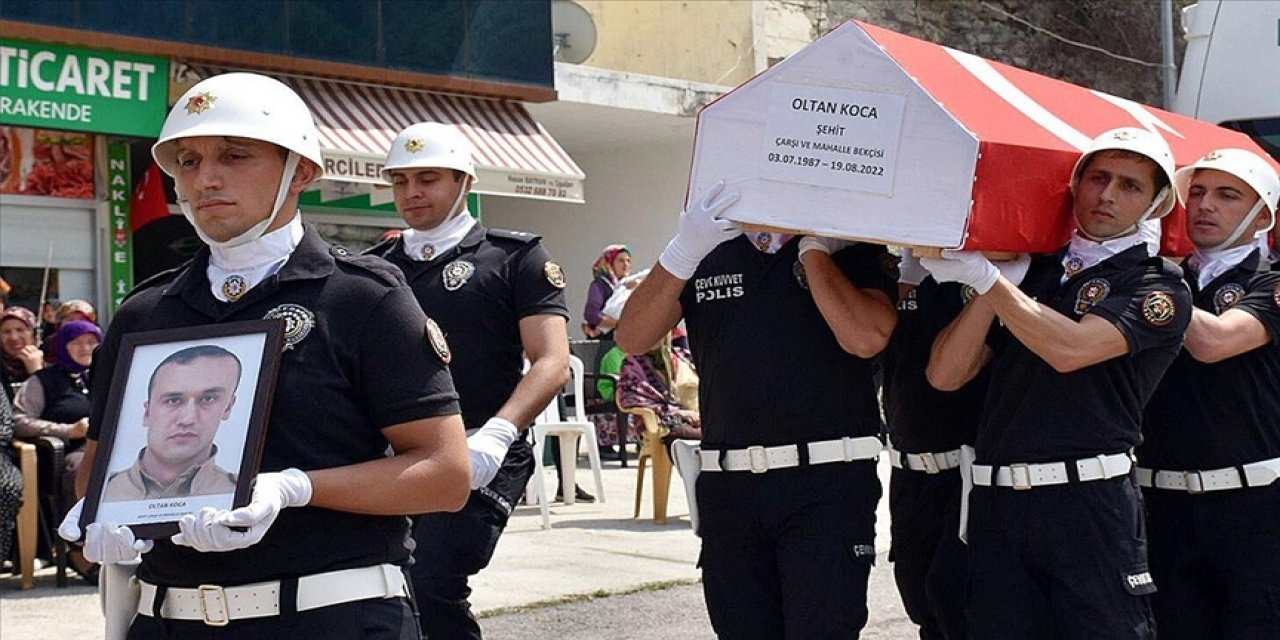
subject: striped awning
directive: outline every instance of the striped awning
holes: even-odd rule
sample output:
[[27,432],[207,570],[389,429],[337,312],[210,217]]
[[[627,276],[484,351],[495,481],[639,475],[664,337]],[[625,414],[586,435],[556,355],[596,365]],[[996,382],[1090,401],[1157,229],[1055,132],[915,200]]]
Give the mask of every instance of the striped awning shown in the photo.
[[[397,133],[413,123],[432,121],[455,125],[475,146],[478,180],[473,190],[478,193],[582,203],[585,173],[521,104],[514,102],[302,77],[277,75],[278,79],[292,87],[311,108],[319,130],[325,163],[323,179],[386,186],[380,176],[382,164]],[[191,69],[204,78],[228,70],[192,65]]]

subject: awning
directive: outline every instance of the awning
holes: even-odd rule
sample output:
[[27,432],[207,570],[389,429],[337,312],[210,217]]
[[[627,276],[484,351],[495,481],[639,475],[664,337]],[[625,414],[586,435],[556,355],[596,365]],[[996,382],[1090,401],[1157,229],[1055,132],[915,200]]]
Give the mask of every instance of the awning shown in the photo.
[[[476,98],[405,89],[290,76],[274,76],[297,91],[312,110],[320,134],[325,166],[324,179],[375,186],[374,200],[390,201],[377,187],[386,187],[380,176],[382,164],[394,138],[404,128],[417,122],[432,121],[455,125],[475,145],[478,180],[473,192],[577,203],[583,203],[584,172],[520,103],[502,100]],[[227,71],[193,64],[190,68],[203,78]]]

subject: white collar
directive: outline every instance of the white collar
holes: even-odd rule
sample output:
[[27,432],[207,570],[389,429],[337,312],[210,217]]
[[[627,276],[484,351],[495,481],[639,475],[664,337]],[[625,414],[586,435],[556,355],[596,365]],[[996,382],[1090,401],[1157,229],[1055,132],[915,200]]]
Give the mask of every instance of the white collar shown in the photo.
[[1241,263],[1257,248],[1253,242],[1237,247],[1216,251],[1202,251],[1197,249],[1188,260],[1189,265],[1196,271],[1198,287],[1202,289],[1215,279]]
[[461,212],[437,226],[429,230],[406,229],[402,234],[403,246],[406,256],[415,261],[428,261],[449,251],[460,243],[477,222],[465,207]]
[[230,247],[210,247],[211,254],[206,271],[213,295],[224,302],[237,300],[248,291],[278,271],[302,240],[304,230],[299,213],[287,225],[246,243]]
[[1064,270],[1063,282],[1073,276],[1131,248],[1144,243],[1150,256],[1150,245],[1141,232],[1136,231],[1131,234],[1099,242],[1093,241],[1078,234],[1074,234],[1062,259]]
[[778,253],[790,239],[794,237],[794,234],[785,234],[765,232],[747,233],[746,234],[754,247],[758,250],[770,254]]

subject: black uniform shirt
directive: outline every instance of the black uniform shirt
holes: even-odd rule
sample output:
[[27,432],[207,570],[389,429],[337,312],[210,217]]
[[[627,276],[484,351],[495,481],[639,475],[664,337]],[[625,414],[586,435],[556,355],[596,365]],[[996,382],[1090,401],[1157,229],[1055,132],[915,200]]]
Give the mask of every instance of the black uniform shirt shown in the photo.
[[891,441],[898,450],[911,453],[948,451],[973,442],[982,411],[989,375],[989,367],[984,367],[976,377],[962,388],[952,392],[939,391],[928,383],[925,372],[935,337],[961,312],[973,295],[973,289],[958,283],[939,283],[929,276],[898,302],[898,322],[893,336],[883,355],[885,412]]
[[463,417],[468,429],[481,427],[509,398],[522,377],[523,347],[519,330],[520,319],[543,313],[569,317],[563,293],[564,274],[541,244],[539,236],[523,232],[488,229],[476,223],[456,248],[430,261],[413,261],[404,252],[402,238],[394,238],[370,248],[368,252],[383,257],[401,269],[423,309],[442,326],[453,352],[450,368],[460,399]]
[[[872,382],[872,361],[851,356],[840,347],[813,300],[798,257],[799,238],[793,238],[775,255],[756,250],[744,235],[721,244],[702,261],[680,297],[695,363],[701,379],[699,393],[704,443],[709,448],[738,448],[755,445],[768,446],[879,434],[878,404]],[[891,258],[881,245],[859,244],[838,251],[832,258],[856,287],[879,289],[896,299],[896,279]]]
[[1143,426],[1144,442],[1137,453],[1142,466],[1163,470],[1214,469],[1280,457],[1280,272],[1271,271],[1257,250],[1236,267],[1219,276],[1198,292],[1195,273],[1189,273],[1187,279],[1195,296],[1195,306],[1217,316],[1227,309],[1239,309],[1257,317],[1271,337],[1271,343],[1216,363],[1202,363],[1185,351],[1176,358],[1148,405]]
[[992,331],[990,341],[996,352],[982,421],[979,426],[976,445],[978,461],[984,464],[1060,461],[1128,451],[1139,442],[1142,411],[1161,378],[1179,350],[1191,316],[1191,296],[1176,265],[1163,259],[1147,257],[1145,244],[1139,244],[1079,273],[1061,285],[1061,254],[1034,259],[1021,289],[1073,321],[1091,313],[1109,321],[1120,330],[1128,343],[1129,353],[1063,375],[1002,328]]
[[[126,333],[265,318],[271,312],[292,311],[295,318],[313,318],[308,332],[284,352],[271,409],[261,467],[264,473],[294,467],[305,471],[355,464],[385,457],[389,444],[379,430],[406,422],[459,412],[455,394],[446,366],[425,333],[427,320],[396,268],[375,257],[349,255],[345,248],[328,246],[308,224],[302,240],[283,267],[234,303],[222,303],[212,296],[205,272],[210,252],[205,247],[189,264],[142,283],[121,306],[94,358],[99,384],[95,385],[89,435],[98,438],[110,385],[100,384],[113,372],[122,336]],[[284,509],[260,543],[239,551],[202,553],[161,539],[144,557],[138,576],[156,584],[191,587],[204,583],[231,585],[386,563],[404,564],[410,555],[408,518],[365,515],[308,507]],[[286,329],[286,339],[297,339],[302,332]]]

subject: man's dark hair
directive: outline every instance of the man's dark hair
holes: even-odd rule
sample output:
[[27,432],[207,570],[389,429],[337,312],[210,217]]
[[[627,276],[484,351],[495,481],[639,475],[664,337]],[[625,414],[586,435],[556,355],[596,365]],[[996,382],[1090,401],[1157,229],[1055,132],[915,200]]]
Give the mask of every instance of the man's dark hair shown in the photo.
[[238,383],[242,369],[241,361],[234,353],[222,347],[210,344],[185,348],[171,354],[158,364],[153,371],[149,380],[147,396],[150,398],[156,376],[163,367],[170,364],[185,365],[199,358],[229,358],[235,361],[237,368],[236,379]]

